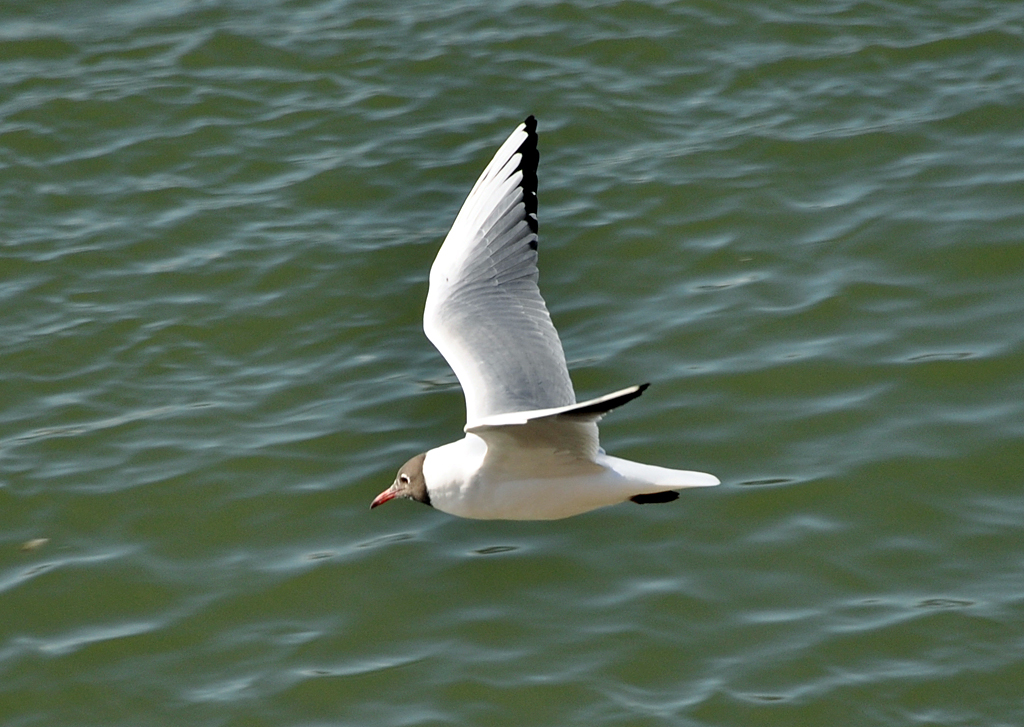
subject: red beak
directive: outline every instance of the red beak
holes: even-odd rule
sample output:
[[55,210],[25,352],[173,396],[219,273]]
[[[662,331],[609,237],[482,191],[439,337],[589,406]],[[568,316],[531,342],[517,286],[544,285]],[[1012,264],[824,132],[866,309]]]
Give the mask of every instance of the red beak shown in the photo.
[[393,485],[381,493],[371,502],[370,509],[375,508],[395,498],[397,494],[397,489],[395,485]]

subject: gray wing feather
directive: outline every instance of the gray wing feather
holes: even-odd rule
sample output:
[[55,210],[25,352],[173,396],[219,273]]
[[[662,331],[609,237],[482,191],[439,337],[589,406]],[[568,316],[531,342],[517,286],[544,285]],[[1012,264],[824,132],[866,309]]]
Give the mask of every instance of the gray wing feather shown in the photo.
[[478,179],[437,255],[430,274],[430,287],[424,314],[424,331],[458,376],[466,397],[467,425],[492,415],[571,405],[576,401],[562,346],[538,287],[536,198],[538,153],[535,119],[531,116],[513,132]]

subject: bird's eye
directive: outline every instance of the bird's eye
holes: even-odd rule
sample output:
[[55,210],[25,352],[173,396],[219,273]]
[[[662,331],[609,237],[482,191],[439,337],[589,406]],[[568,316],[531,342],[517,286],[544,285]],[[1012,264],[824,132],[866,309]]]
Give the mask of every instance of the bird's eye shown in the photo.
[[409,484],[410,481],[409,476],[403,473],[399,477],[400,482],[403,484]]

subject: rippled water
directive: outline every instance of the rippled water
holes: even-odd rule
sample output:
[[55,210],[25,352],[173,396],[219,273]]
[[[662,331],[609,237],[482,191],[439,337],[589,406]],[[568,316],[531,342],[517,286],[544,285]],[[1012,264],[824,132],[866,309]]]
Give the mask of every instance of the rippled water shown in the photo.
[[[0,725],[894,725],[1017,725],[1024,722],[1024,124],[1024,5],[998,0],[931,3],[426,2],[5,3],[0,11]],[[458,382],[419,330],[428,267],[461,201],[496,147],[528,112],[540,118],[541,281],[582,399],[649,379],[646,395],[605,420],[602,443],[615,455],[717,473],[725,484],[662,506],[621,506],[554,523],[464,522],[409,502],[366,510],[408,455],[459,437],[464,412]]]

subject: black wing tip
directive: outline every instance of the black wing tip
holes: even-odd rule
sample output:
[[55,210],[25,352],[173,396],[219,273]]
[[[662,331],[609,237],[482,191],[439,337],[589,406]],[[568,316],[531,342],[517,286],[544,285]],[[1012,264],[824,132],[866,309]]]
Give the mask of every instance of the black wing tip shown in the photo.
[[617,396],[573,409],[560,415],[564,417],[586,417],[596,415],[602,415],[629,402],[638,397],[650,386],[649,382],[626,389],[622,394]]
[[644,504],[663,503],[675,501],[679,498],[679,492],[672,490],[659,492],[639,494],[628,499],[637,504]]
[[[538,181],[537,172],[539,160],[537,125],[536,118],[531,114],[524,120],[523,124],[527,137],[517,150],[521,155],[519,168],[523,173],[523,179],[520,185],[523,191],[526,219],[531,231],[537,235],[539,227],[537,215],[538,209],[537,199]],[[535,239],[530,245],[535,251],[538,247]]]
[[646,389],[650,386],[649,382],[634,386],[621,396],[606,402],[609,411],[633,400],[641,396]]

